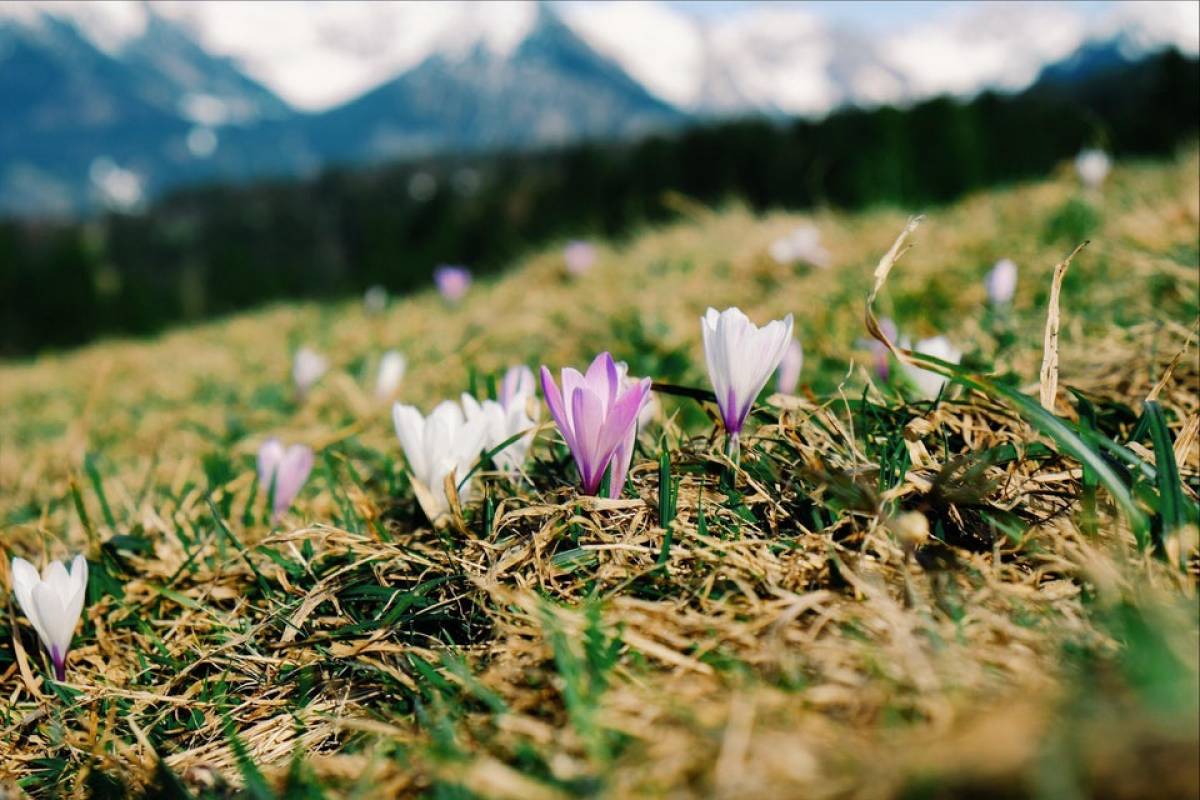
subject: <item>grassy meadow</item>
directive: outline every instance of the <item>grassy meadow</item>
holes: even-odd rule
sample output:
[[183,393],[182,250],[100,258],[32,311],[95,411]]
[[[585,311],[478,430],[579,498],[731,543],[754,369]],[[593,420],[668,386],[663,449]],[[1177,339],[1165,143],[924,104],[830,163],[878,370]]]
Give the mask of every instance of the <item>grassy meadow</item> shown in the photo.
[[[569,798],[1195,797],[1200,790],[1200,672],[1195,505],[1200,483],[1200,374],[1195,336],[1200,304],[1200,157],[1193,147],[1169,162],[1118,164],[1101,191],[1083,191],[1068,164],[1042,181],[969,196],[949,207],[756,216],[736,205],[713,210],[672,196],[679,220],[600,247],[598,263],[583,277],[567,277],[557,248],[527,258],[450,308],[433,290],[397,300],[373,317],[357,302],[276,306],[143,340],[114,341],[0,366],[0,523],[5,551],[37,563],[84,551],[91,565],[88,598],[62,685],[10,593],[9,557],[0,562],[7,603],[0,619],[0,781],[39,796]],[[759,323],[793,313],[806,358],[798,396],[762,396],[736,465],[724,457],[711,404],[662,393],[659,418],[643,431],[622,499],[579,498],[569,454],[544,408],[526,483],[485,473],[483,496],[442,529],[431,528],[414,499],[389,409],[372,391],[379,355],[394,347],[409,358],[399,398],[425,410],[466,390],[484,398],[509,364],[583,367],[602,349],[660,383],[707,389],[699,319],[707,306],[739,306]],[[963,351],[963,375],[988,376],[974,389],[953,383],[936,402],[917,397],[894,361],[889,382],[872,373],[863,313],[876,266],[916,210],[926,214],[875,303],[912,340],[944,333]],[[313,446],[317,464],[291,511],[273,524],[253,460],[267,436]],[[1061,284],[1058,389],[1050,422],[1036,412],[1054,266],[1086,239]],[[770,244],[805,220],[816,224],[833,259],[830,269],[779,266],[766,254]],[[291,389],[291,354],[303,344],[327,355],[333,367],[301,403]],[[1005,256],[1021,267],[1012,309],[989,309],[982,276]]]

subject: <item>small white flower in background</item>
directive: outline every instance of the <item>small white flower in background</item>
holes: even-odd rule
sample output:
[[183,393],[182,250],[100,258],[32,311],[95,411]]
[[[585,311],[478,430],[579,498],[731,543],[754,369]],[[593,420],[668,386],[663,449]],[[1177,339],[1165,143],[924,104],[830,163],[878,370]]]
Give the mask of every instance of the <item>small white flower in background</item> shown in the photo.
[[308,347],[302,347],[295,353],[292,374],[297,392],[301,397],[305,396],[328,369],[328,362],[325,357]]
[[587,241],[573,240],[566,245],[563,252],[564,263],[568,273],[577,277],[589,271],[596,261],[597,256],[595,247]]
[[[446,476],[454,471],[456,485],[464,479],[483,451],[487,431],[483,418],[467,420],[460,406],[450,401],[443,401],[426,417],[414,406],[397,403],[393,406],[393,420],[397,435],[413,478],[417,498],[429,520],[436,524],[450,509],[444,486]],[[468,502],[475,493],[475,481],[473,477],[457,491],[461,502]]]
[[[944,335],[918,341],[913,351],[951,363],[956,364],[960,362],[962,354]],[[931,399],[937,397],[948,379],[939,374],[904,363],[906,374],[923,396]],[[905,342],[901,345],[907,348],[909,343]]]
[[997,307],[1007,306],[1011,303],[1015,295],[1018,277],[1018,267],[1011,259],[1002,259],[996,263],[985,279],[985,285],[990,304]]
[[374,285],[367,289],[363,297],[364,307],[368,314],[377,315],[383,313],[386,309],[388,301],[388,294],[385,288],[378,285]]
[[382,356],[378,371],[376,386],[376,395],[378,399],[383,401],[390,400],[398,390],[406,372],[407,362],[404,356],[396,350],[389,350]]
[[1095,148],[1089,148],[1081,151],[1077,156],[1075,162],[1076,171],[1081,182],[1089,189],[1098,189],[1104,182],[1111,168],[1111,162],[1109,156],[1102,150]]
[[[529,405],[528,400],[536,396],[536,380],[531,368],[526,365],[522,364],[512,366],[506,371],[497,390],[499,404],[507,409],[515,403],[525,406]],[[540,415],[540,404],[535,404],[535,417]]]
[[305,445],[295,444],[286,448],[278,438],[270,438],[261,444],[257,457],[259,483],[263,491],[270,495],[273,491],[273,518],[277,520],[288,510],[309,476],[314,462],[313,450]]
[[793,339],[789,344],[777,371],[777,391],[782,394],[792,395],[796,392],[801,374],[804,358],[803,349],[799,340]]
[[740,309],[730,308],[720,312],[710,307],[701,321],[707,369],[726,430],[730,437],[730,455],[736,454],[741,430],[757,396],[780,364],[792,340],[793,319],[791,314],[760,327],[755,325]]
[[769,248],[769,253],[776,262],[782,265],[788,265],[799,262],[807,263],[820,268],[829,268],[832,258],[822,244],[819,228],[809,223],[800,226],[789,234],[774,241]]
[[88,580],[87,562],[82,555],[76,555],[69,570],[61,561],[50,561],[39,575],[32,563],[20,558],[12,558],[12,573],[13,591],[22,610],[34,628],[51,658],[57,681],[65,681],[65,665],[72,638],[83,608]]
[[526,412],[527,403],[523,402],[528,396],[519,396],[518,401],[505,405],[493,400],[478,401],[470,395],[463,393],[461,400],[466,420],[470,423],[481,419],[485,430],[483,449],[491,452],[518,434],[525,434],[492,455],[492,460],[499,469],[511,477],[522,472],[533,439],[534,431],[534,422]]

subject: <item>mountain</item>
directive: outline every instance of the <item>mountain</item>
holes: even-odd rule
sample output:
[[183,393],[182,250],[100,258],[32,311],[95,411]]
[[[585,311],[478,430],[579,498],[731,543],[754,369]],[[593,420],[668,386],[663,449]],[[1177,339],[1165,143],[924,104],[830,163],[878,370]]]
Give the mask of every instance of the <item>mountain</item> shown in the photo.
[[0,211],[65,213],[98,204],[134,208],[151,191],[179,179],[206,173],[194,151],[203,151],[216,136],[208,125],[245,124],[293,115],[289,107],[269,90],[244,75],[229,59],[206,53],[181,30],[146,7],[138,31],[116,39],[98,34],[104,27],[87,28],[54,7],[39,12],[5,4],[0,15],[0,97],[7,116],[0,130]]
[[413,68],[347,104],[307,119],[304,126],[316,151],[329,161],[373,161],[439,152],[552,146],[578,140],[623,138],[676,125],[687,117],[650,93],[610,61],[586,45],[545,6],[525,6],[530,13],[527,23],[508,46],[500,49],[480,37],[473,41],[459,32],[452,46],[441,48]]
[[1169,45],[1194,54],[1198,3],[1133,3],[1095,14],[1068,4],[1027,4],[1018,15],[997,3],[965,4],[904,26],[864,28],[837,23],[805,6],[765,3],[737,13],[696,17],[663,2],[580,3],[490,2],[277,4],[59,0],[0,3],[0,105],[7,115],[0,131],[0,214],[67,214],[99,208],[136,209],[149,197],[180,184],[313,174],[331,163],[366,163],[444,153],[536,148],[585,139],[621,139],[710,118],[751,115],[816,117],[845,106],[906,104],[939,94],[969,96],[987,88],[1017,91],[1041,78],[1069,84]]

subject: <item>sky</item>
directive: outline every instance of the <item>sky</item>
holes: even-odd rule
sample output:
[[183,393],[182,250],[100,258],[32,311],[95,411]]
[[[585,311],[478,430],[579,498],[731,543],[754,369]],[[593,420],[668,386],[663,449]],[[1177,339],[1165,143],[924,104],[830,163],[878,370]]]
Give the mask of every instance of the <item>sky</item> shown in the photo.
[[[871,29],[910,25],[933,18],[955,7],[965,5],[963,0],[760,0],[676,0],[667,0],[668,4],[699,17],[722,17],[742,13],[754,7],[766,4],[795,6],[816,12],[821,16],[840,23]],[[1074,0],[1072,5],[1080,10],[1099,11],[1114,4],[1105,0]]]

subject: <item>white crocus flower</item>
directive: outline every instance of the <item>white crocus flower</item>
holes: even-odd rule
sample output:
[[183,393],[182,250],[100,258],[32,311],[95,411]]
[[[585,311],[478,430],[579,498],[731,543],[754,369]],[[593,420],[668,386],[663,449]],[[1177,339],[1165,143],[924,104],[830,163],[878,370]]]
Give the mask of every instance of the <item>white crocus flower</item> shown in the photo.
[[464,393],[460,398],[467,422],[482,421],[485,431],[483,450],[491,452],[518,434],[524,434],[491,456],[497,467],[511,477],[522,471],[533,439],[534,422],[527,414],[526,396],[518,395],[519,401],[510,403],[506,406],[494,400],[477,401],[474,397]]
[[760,327],[756,326],[740,309],[732,308],[719,312],[710,307],[701,321],[707,369],[730,441],[730,454],[736,454],[741,430],[756,398],[779,365],[792,341],[793,319],[791,314]]
[[61,561],[53,561],[46,565],[41,575],[31,563],[21,558],[12,558],[12,570],[13,591],[22,610],[37,632],[53,663],[56,680],[65,681],[65,665],[72,638],[83,608],[88,578],[87,562],[82,555],[76,555],[69,570]]
[[789,265],[799,262],[807,263],[820,268],[829,268],[832,257],[822,244],[819,229],[810,223],[797,227],[789,234],[774,241],[769,248],[769,254],[780,265]]
[[[486,429],[483,419],[468,420],[459,405],[445,400],[427,416],[423,416],[416,407],[396,403],[393,408],[393,418],[396,432],[414,480],[418,500],[430,521],[435,523],[450,510],[444,486],[446,476],[452,472],[457,485],[469,473],[484,448]],[[473,498],[476,483],[473,478],[458,490],[459,500],[466,502]]]
[[406,372],[407,362],[404,356],[396,350],[389,350],[382,356],[379,367],[376,386],[376,395],[379,400],[384,401],[392,399],[398,390]]
[[998,261],[985,278],[985,286],[990,303],[996,307],[1008,306],[1014,298],[1018,277],[1018,266],[1011,260],[1006,258]]
[[[937,397],[948,379],[937,373],[904,363],[906,374],[923,396],[931,399]],[[931,356],[950,363],[956,364],[960,362],[962,354],[944,335],[918,341],[914,349],[918,353]],[[907,341],[901,344],[907,348]]]
[[386,289],[379,285],[373,285],[365,291],[363,300],[365,309],[368,314],[375,315],[382,314],[386,309],[388,302],[388,294]]
[[328,369],[328,362],[325,357],[308,347],[302,347],[295,353],[292,374],[297,392],[300,397],[304,397]]
[[1098,189],[1104,182],[1111,168],[1111,162],[1109,157],[1104,151],[1097,148],[1089,148],[1081,151],[1076,157],[1075,166],[1077,173],[1082,183],[1089,189]]

